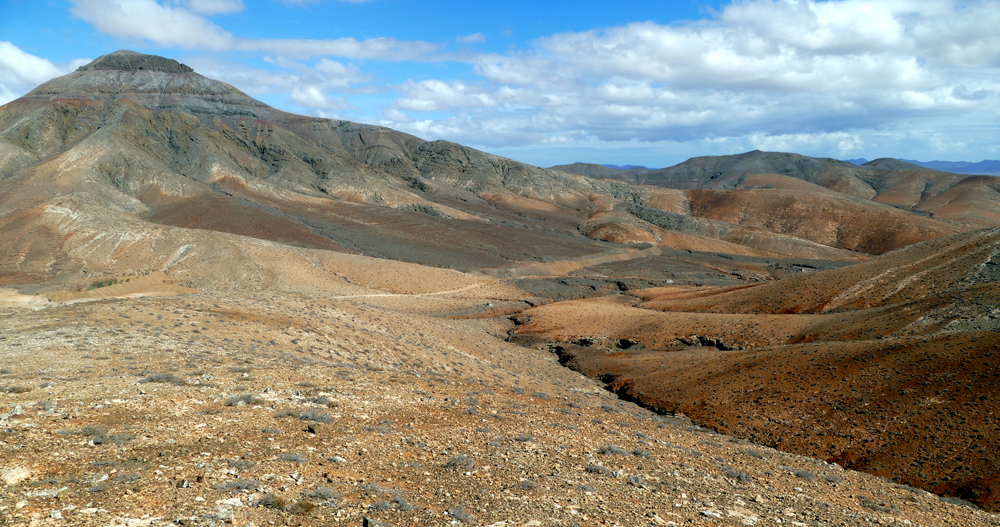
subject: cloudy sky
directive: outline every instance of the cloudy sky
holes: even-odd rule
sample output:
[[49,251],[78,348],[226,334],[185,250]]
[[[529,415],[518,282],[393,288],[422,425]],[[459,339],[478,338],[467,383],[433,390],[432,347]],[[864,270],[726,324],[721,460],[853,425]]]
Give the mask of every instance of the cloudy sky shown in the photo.
[[548,0],[485,2],[463,0],[0,0],[0,103],[7,103],[47,80],[112,50],[129,49],[176,58],[207,76],[221,80],[286,111],[386,125],[429,139],[447,139],[542,166],[579,161],[664,167],[698,155],[729,154],[758,149],[846,159],[887,157],[976,161],[1000,156],[1000,0],[963,2],[943,0],[738,0],[730,2],[691,0]]

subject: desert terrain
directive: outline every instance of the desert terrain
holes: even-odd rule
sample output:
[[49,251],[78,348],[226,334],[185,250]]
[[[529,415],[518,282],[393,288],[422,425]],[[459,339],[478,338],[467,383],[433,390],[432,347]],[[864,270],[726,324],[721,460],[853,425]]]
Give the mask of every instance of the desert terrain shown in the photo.
[[[753,165],[697,158],[672,178],[538,168],[444,141],[427,141],[382,127],[286,114],[170,59],[122,51],[105,56],[0,108],[0,523],[7,525],[333,525],[997,525],[995,388],[999,289],[1000,220],[983,189],[996,183],[880,162],[856,170],[791,154],[748,153]],[[930,190],[912,201],[913,177]]]

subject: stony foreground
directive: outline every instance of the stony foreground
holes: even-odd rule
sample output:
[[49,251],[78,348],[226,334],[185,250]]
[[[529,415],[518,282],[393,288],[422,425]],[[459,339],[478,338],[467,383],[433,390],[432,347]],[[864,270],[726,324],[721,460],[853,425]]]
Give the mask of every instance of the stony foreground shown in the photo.
[[[548,354],[502,342],[504,320],[455,320],[412,313],[441,311],[442,298],[358,298],[322,301],[292,294],[284,298],[194,294],[159,298],[107,299],[35,309],[7,308],[0,331],[0,471],[0,525],[383,525],[583,526],[588,525],[999,525],[998,517],[906,486],[804,457],[779,452],[695,427],[682,418],[659,416],[614,398],[596,383],[562,367]],[[450,302],[471,309],[486,300],[455,295]]]

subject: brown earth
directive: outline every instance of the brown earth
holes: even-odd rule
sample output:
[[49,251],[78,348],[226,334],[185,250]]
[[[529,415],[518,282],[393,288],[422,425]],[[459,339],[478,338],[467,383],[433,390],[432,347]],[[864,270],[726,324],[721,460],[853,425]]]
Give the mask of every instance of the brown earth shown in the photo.
[[[631,398],[640,376],[663,397],[641,402],[656,408],[678,407],[721,429],[794,451],[829,442],[817,456],[883,474],[894,454],[924,455],[906,481],[992,506],[990,401],[974,399],[956,380],[989,377],[997,304],[994,230],[936,239],[871,258],[864,252],[974,228],[974,224],[940,220],[774,177],[745,177],[713,206],[691,198],[701,192],[622,184],[533,167],[445,141],[428,141],[380,127],[285,114],[168,59],[124,52],[109,55],[0,109],[0,523],[16,525],[362,524],[366,516],[395,525],[560,525],[781,524],[996,525],[994,515],[834,464],[774,450],[644,410],[558,363],[576,352],[578,364]],[[774,405],[732,414],[725,405],[740,399],[728,391],[760,377],[739,378],[740,368],[778,375],[808,351],[847,372],[838,382],[816,376],[821,364],[795,372],[841,396],[844,434],[811,435],[817,394],[767,382],[753,388]],[[934,398],[927,408],[948,410],[941,427],[908,437],[904,451],[865,431],[857,410],[876,403],[892,427],[912,414],[924,422],[933,417],[884,400],[888,386]],[[798,230],[801,202],[850,204],[832,214],[847,229],[856,214],[888,227],[883,243],[815,242],[831,225]],[[730,222],[711,218],[757,195],[786,196],[769,200],[781,225],[764,222],[761,210]],[[871,356],[921,372],[944,372],[932,380],[860,367]],[[658,375],[654,357],[691,357],[673,377]],[[982,362],[959,363],[961,350],[933,351],[958,342]],[[508,341],[542,346],[559,342],[561,356]]]
[[621,395],[664,412],[681,412],[706,426],[778,448],[825,459],[933,491],[963,497],[991,510],[998,509],[1000,468],[996,447],[1000,425],[994,422],[1000,374],[996,352],[1000,352],[1000,285],[996,269],[1000,246],[1000,230],[990,229],[914,245],[859,264],[753,285],[713,287],[664,286],[611,297],[559,303],[524,311],[514,334],[518,342],[558,351],[566,364],[606,383]]

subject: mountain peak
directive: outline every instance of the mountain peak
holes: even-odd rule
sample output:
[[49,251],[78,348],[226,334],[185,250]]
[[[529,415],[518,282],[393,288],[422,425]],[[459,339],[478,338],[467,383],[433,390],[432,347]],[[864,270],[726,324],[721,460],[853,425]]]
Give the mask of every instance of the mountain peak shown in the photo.
[[143,70],[177,74],[194,72],[192,68],[175,60],[153,55],[148,55],[128,50],[120,50],[102,56],[88,64],[80,67],[77,71],[107,70],[130,71],[136,71]]

